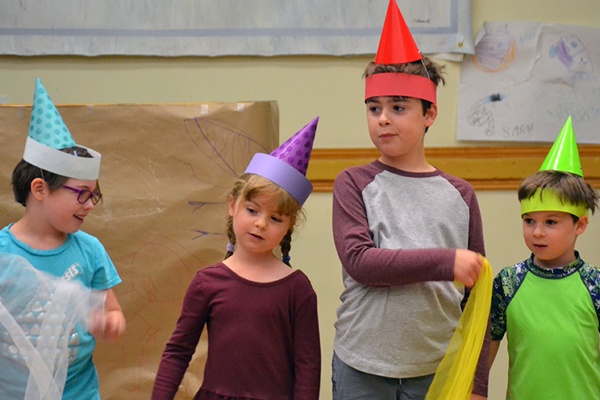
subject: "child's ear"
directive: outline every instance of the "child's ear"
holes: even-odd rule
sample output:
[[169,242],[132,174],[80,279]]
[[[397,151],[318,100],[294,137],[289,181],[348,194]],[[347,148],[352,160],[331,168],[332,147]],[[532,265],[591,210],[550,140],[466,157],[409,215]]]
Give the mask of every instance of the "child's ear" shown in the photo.
[[36,200],[41,201],[48,190],[48,186],[44,180],[40,178],[36,178],[31,181],[30,188],[31,194]]
[[231,195],[229,195],[228,200],[228,204],[229,216],[233,217],[234,213],[235,205],[235,198]]
[[432,103],[427,111],[426,110],[425,117],[425,127],[429,127],[434,123],[438,113],[437,104],[433,103]]
[[580,217],[575,226],[577,236],[578,235],[580,235],[584,233],[587,227],[589,220],[588,216],[584,216]]

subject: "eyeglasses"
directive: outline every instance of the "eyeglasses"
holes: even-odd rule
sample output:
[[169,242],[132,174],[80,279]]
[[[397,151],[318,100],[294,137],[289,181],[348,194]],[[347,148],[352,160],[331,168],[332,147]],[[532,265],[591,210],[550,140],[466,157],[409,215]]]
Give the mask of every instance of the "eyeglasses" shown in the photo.
[[102,199],[102,194],[97,192],[93,192],[86,189],[78,189],[65,185],[61,186],[78,194],[78,198],[77,199],[80,204],[84,204],[91,199],[93,205],[95,205]]

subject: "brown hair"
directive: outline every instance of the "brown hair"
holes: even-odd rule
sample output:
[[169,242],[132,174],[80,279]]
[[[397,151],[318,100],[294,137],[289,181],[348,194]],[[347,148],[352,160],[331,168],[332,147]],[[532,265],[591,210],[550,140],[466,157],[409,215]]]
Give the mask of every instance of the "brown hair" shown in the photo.
[[598,195],[591,185],[585,182],[583,177],[569,173],[560,171],[542,170],[528,176],[521,184],[518,190],[518,197],[519,201],[531,198],[535,194],[537,190],[550,190],[555,193],[562,202],[578,205],[585,205],[593,214],[598,205]]
[[[420,60],[408,63],[398,64],[379,64],[374,62],[370,62],[364,71],[363,78],[366,78],[372,75],[382,73],[400,73],[425,77],[431,80],[437,88],[440,82],[445,85],[444,77],[443,77],[445,66],[437,63],[425,56]],[[430,107],[432,102],[422,99],[422,101],[424,114]]]
[[[39,178],[43,179],[48,185],[50,191],[59,189],[69,178],[42,169],[29,163],[22,159],[13,170],[11,180],[12,187],[15,200],[24,207],[31,189],[31,183],[34,179]],[[93,158],[86,148],[78,146],[74,146],[59,150],[68,154],[77,154],[78,157]],[[98,185],[97,191],[100,193],[100,189]]]
[[[282,260],[289,266],[289,252],[291,248],[291,241],[294,228],[299,221],[304,219],[304,215],[302,207],[294,197],[287,191],[268,179],[259,175],[251,174],[244,174],[235,182],[230,193],[235,202],[242,200],[248,201],[260,193],[265,193],[274,196],[277,202],[277,209],[280,214],[290,217],[290,228],[280,243],[282,255]],[[227,235],[231,244],[235,245],[236,239],[233,227],[233,218],[229,216],[227,222]],[[225,259],[232,255],[234,252],[228,249]]]

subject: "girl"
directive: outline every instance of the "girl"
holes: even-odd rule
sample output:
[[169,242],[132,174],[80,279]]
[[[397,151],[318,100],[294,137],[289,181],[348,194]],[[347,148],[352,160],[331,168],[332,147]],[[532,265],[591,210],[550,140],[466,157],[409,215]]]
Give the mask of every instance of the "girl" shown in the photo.
[[[302,215],[302,206],[312,188],[305,175],[318,119],[315,119],[271,154],[256,154],[243,176],[236,181],[228,199],[229,218],[227,226],[230,242],[225,260],[197,272],[185,295],[181,313],[174,332],[163,354],[153,391],[152,400],[173,399],[206,324],[208,332],[208,352],[202,384],[194,399],[318,399],[320,380],[320,348],[316,295],[306,275],[289,267],[289,255],[291,237],[296,222]],[[305,161],[290,158],[292,147],[305,151]],[[284,261],[274,256],[274,249],[280,246]]]

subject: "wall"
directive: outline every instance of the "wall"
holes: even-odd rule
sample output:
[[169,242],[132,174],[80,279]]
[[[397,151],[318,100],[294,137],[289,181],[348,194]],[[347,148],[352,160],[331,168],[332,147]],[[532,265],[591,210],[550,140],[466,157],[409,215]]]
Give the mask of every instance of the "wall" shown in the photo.
[[[113,57],[90,58],[70,57],[38,57],[32,58],[0,57],[0,97],[11,103],[31,103],[34,77],[40,76],[56,104],[91,103],[138,103],[267,100],[277,100],[280,108],[280,140],[285,140],[316,115],[321,117],[315,145],[322,148],[370,147],[364,116],[362,72],[371,56],[345,58],[323,57],[293,57],[259,58],[242,57],[169,59]],[[331,212],[331,194],[315,192],[306,203],[307,221],[294,240],[292,250],[293,264],[307,273],[317,290],[319,298],[323,354],[322,399],[330,399],[330,369],[335,313],[341,288],[341,268],[333,247],[330,228]],[[472,0],[474,34],[488,20],[538,20],[600,27],[600,8],[595,0],[574,0],[570,2],[535,0],[528,2],[517,1]],[[524,259],[529,254],[522,241],[518,207],[514,192],[482,191],[478,193],[482,211],[488,256],[496,272],[502,267]],[[427,146],[440,147],[465,145],[456,141],[455,115],[460,63],[447,63],[447,85],[439,91],[439,118],[428,134]],[[593,216],[588,232],[579,240],[578,247],[585,258],[593,263],[600,263],[600,251],[594,243],[600,232],[600,220]],[[491,375],[490,400],[502,400],[506,381],[506,353],[502,349]],[[0,218],[1,226],[9,222]]]

